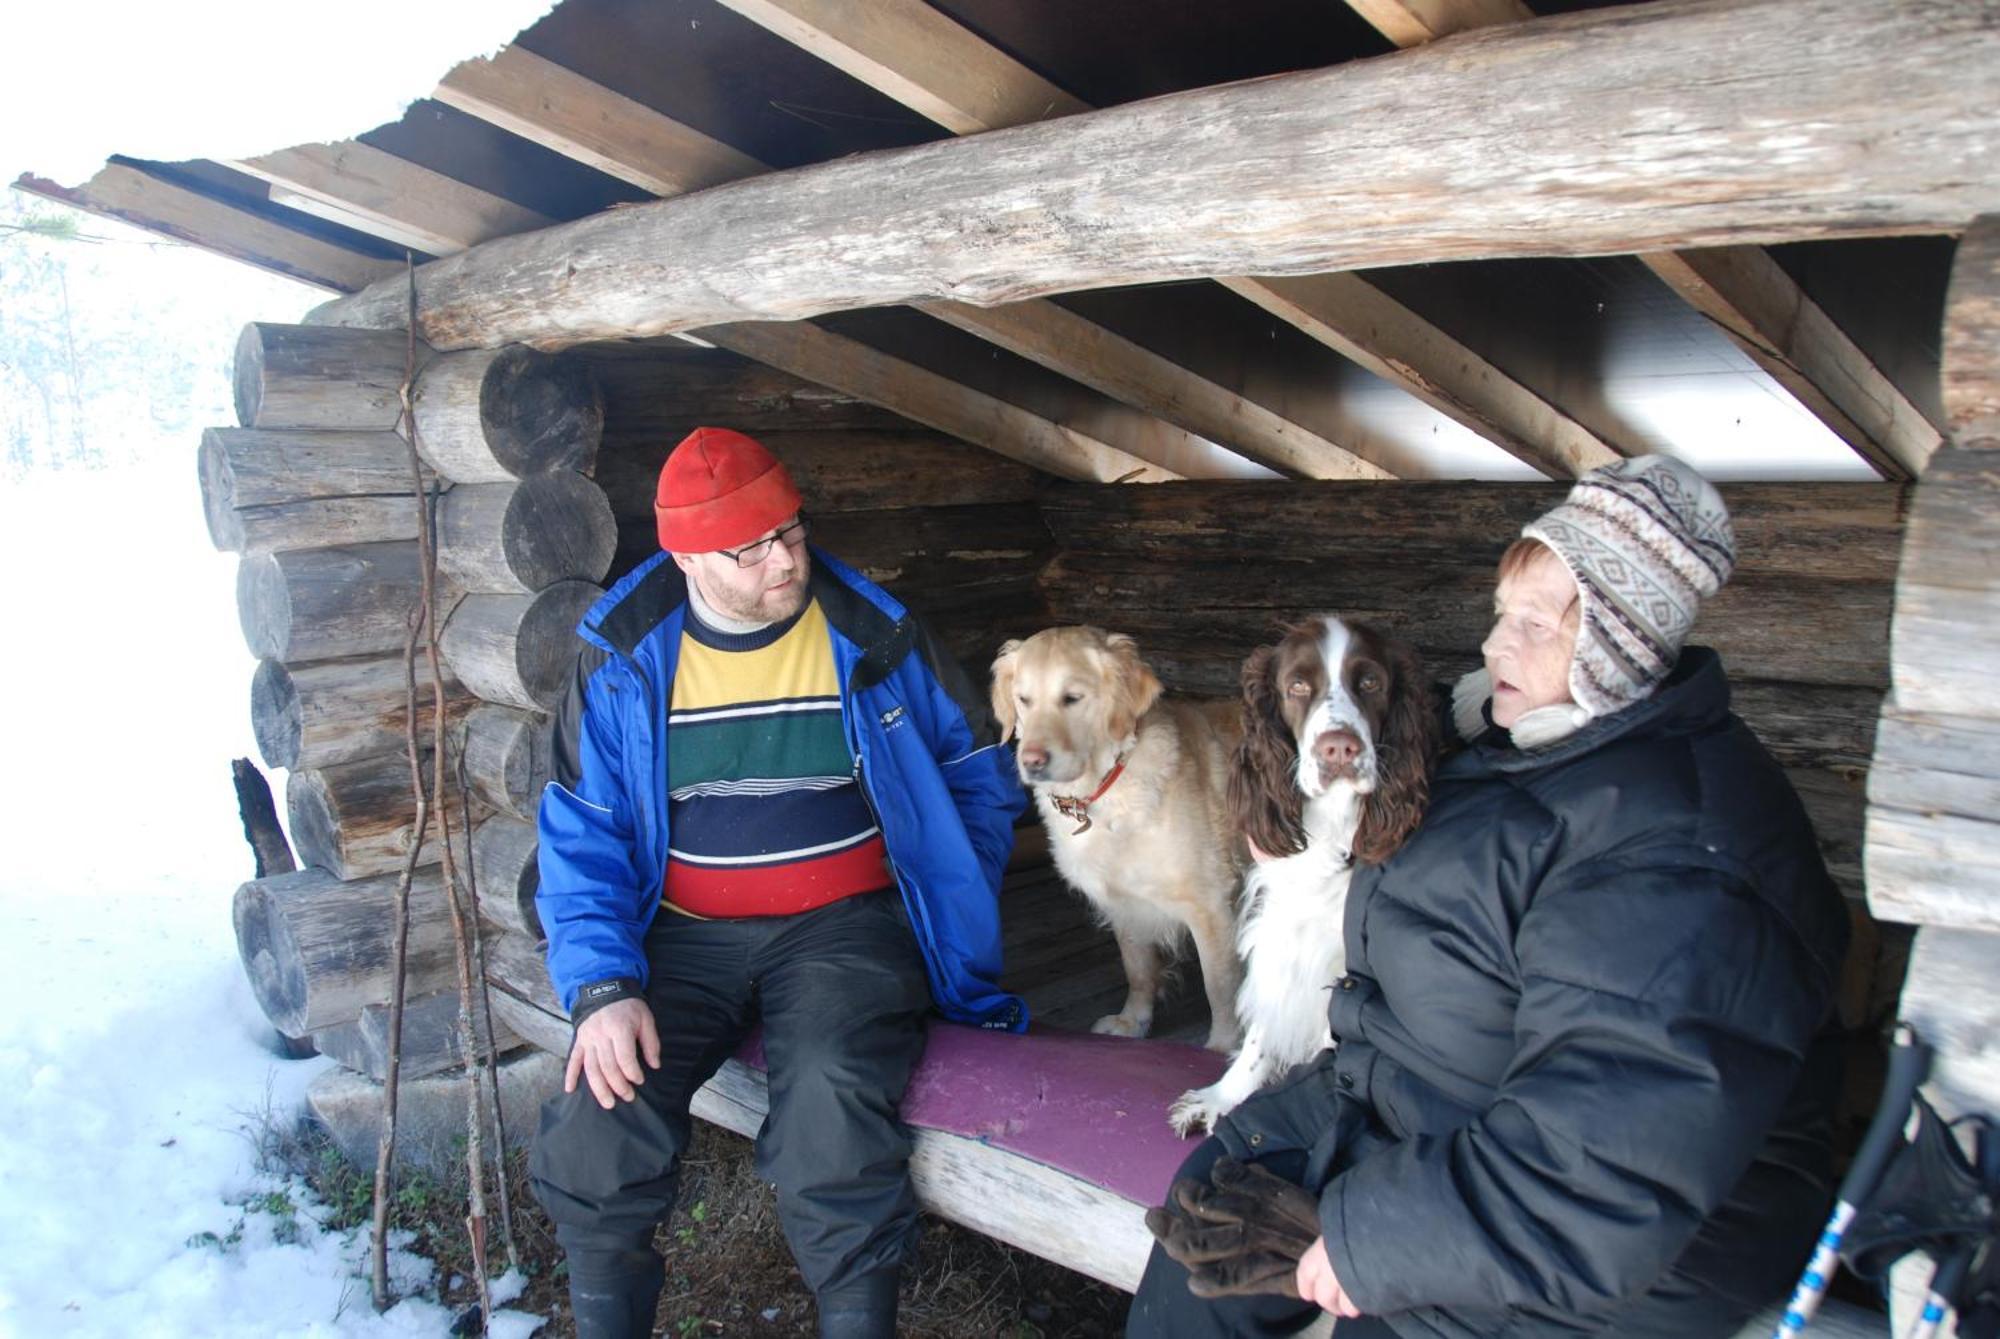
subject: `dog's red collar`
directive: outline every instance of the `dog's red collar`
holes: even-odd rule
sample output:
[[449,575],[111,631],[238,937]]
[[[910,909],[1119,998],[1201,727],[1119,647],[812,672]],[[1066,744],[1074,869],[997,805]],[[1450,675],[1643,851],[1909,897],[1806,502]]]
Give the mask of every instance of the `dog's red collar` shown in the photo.
[[1079,824],[1072,835],[1080,835],[1094,826],[1089,814],[1089,808],[1104,795],[1122,774],[1126,762],[1121,758],[1107,774],[1094,792],[1087,797],[1055,795],[1050,798],[1058,811],[1067,818],[1077,820]]

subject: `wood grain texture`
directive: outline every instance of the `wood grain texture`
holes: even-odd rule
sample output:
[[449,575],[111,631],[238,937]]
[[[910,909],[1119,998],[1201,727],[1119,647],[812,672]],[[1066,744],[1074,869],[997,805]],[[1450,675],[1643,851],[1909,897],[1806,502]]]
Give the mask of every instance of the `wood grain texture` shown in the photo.
[[534,900],[539,881],[537,864],[538,834],[535,822],[500,813],[482,822],[473,833],[472,868],[477,899],[481,913],[496,923],[537,942],[543,938]]
[[1936,1050],[1927,1091],[1947,1117],[1971,1113],[2000,1115],[2000,994],[1993,986],[2000,978],[2000,935],[1991,927],[1983,930],[1926,926],[1917,933],[1903,997],[1902,1015]]
[[493,703],[482,703],[466,714],[459,752],[466,783],[476,796],[503,813],[530,822],[535,818],[542,788],[550,778],[552,759],[552,722],[547,716]]
[[[417,841],[415,802],[407,756],[388,754],[310,769],[302,768],[289,772],[286,788],[287,823],[301,861],[348,881],[401,871]],[[454,842],[462,842],[468,832],[466,811],[447,770],[446,792],[441,803],[434,796],[417,861],[420,867],[442,859],[443,825],[448,820]],[[470,820],[477,824],[488,811],[475,796]],[[419,758],[427,789],[430,783],[430,754],[426,750]]]
[[1948,423],[1957,446],[2000,448],[2000,212],[1975,219],[1959,242],[1947,297],[1942,350],[1942,389]]
[[586,364],[572,358],[548,355],[518,346],[472,351],[435,359],[423,369],[413,393],[418,450],[443,478],[462,483],[508,482],[542,471],[565,469],[589,472],[600,444],[604,416],[602,396]]
[[467,592],[531,594],[562,580],[600,581],[609,569],[617,543],[617,525],[605,493],[589,478],[570,470],[548,470],[505,483],[457,484],[439,501],[437,526],[438,566]]
[[[403,751],[406,746],[407,687],[404,663],[400,655],[293,664],[272,660],[260,661],[251,681],[251,724],[262,757],[267,767],[291,769],[315,768]],[[416,679],[419,740],[429,737],[432,697],[428,669],[420,664]],[[454,729],[476,700],[454,680],[446,679],[447,726]]]
[[277,552],[244,558],[239,565],[236,591],[240,622],[251,653],[259,658],[295,662],[386,654],[404,647],[410,614],[420,603],[422,585],[417,544],[412,540]]
[[582,644],[574,630],[583,613],[605,592],[590,582],[563,580],[533,595],[472,594],[459,601],[440,632],[440,650],[453,675],[481,698],[531,711],[551,711],[556,707]]
[[[408,342],[400,316],[388,328],[339,330],[313,325],[296,326],[259,322],[246,325],[237,342],[232,375],[234,401],[239,425],[244,428],[393,432],[401,415],[400,391],[409,365]],[[430,354],[420,342],[416,351],[420,369]]]
[[[2000,73],[2000,31],[1987,0],[1856,6],[1843,0],[1662,1],[1483,30],[1379,59],[1178,94],[1034,126],[814,165],[488,243],[419,271],[422,334],[439,347],[577,343],[935,297],[988,305],[1078,288],[1191,276],[1296,274],[1479,257],[1601,254],[1752,242],[1956,230],[2000,205],[2000,114],[1983,91]],[[318,324],[393,326],[406,300],[399,285],[382,285],[314,312]]]
[[[455,989],[406,1000],[398,1059],[399,1079],[413,1079],[459,1067],[463,1063],[464,1049],[459,1028],[459,998]],[[355,1020],[314,1032],[313,1041],[320,1053],[379,1083],[386,1081],[390,1043],[390,1008],[386,1003],[366,1006]],[[527,1044],[496,1016],[490,1045],[482,1010],[474,1005],[475,1055],[504,1054]]]

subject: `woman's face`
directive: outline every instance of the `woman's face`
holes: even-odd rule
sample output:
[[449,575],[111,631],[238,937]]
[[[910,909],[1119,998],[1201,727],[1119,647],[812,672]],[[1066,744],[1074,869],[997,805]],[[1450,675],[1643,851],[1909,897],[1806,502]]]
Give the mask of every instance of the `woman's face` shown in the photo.
[[1482,646],[1485,666],[1493,682],[1492,715],[1496,725],[1508,730],[1528,711],[1573,700],[1567,682],[1580,620],[1579,591],[1562,562],[1548,549],[1539,549],[1511,575],[1500,580],[1496,590],[1494,626]]

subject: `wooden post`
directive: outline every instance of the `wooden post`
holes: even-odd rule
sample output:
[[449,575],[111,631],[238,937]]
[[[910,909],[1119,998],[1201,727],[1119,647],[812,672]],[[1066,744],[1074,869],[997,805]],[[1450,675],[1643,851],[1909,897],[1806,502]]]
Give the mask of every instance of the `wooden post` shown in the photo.
[[[261,660],[253,676],[251,688],[252,729],[265,764],[272,768],[309,769],[402,751],[406,741],[405,719],[407,702],[404,665],[399,655],[370,659],[290,665],[274,660]],[[447,723],[457,725],[476,700],[454,681],[447,681]],[[428,672],[416,675],[419,722],[429,720],[431,693]]]
[[439,501],[438,558],[440,568],[468,592],[531,594],[564,579],[599,581],[607,574],[617,546],[617,525],[603,490],[591,480],[567,469],[532,474],[517,482],[457,485]]
[[413,541],[396,541],[246,556],[238,568],[237,595],[239,617],[250,653],[261,658],[295,662],[400,652],[406,641],[409,615],[420,601],[421,581],[417,544]]
[[[239,953],[259,1005],[282,1034],[300,1036],[355,1019],[365,1007],[388,1000],[393,967],[391,909],[397,875],[343,882],[323,869],[308,869],[243,883],[235,893],[233,917]],[[429,994],[453,986],[453,947],[443,888],[435,867],[418,870],[410,891],[410,927],[407,978],[411,995]]]
[[603,426],[603,397],[584,363],[514,346],[468,352],[432,360],[419,376],[415,392],[418,447],[425,460],[443,476],[459,483],[505,482],[550,469],[589,470],[594,462]]
[[233,379],[237,420],[242,427],[391,431],[400,417],[400,390],[406,370],[407,340],[400,317],[383,328],[336,331],[320,325],[292,326],[253,322],[243,329],[236,350]]
[[582,616],[603,593],[600,587],[584,581],[563,581],[533,595],[473,594],[460,601],[441,631],[440,644],[445,662],[455,676],[482,698],[532,711],[555,710],[582,645],[574,631]]

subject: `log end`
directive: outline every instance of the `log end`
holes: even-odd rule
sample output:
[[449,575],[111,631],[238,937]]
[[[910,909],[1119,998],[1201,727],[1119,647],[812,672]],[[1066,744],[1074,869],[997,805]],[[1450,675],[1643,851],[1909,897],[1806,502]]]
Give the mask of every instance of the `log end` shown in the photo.
[[299,694],[291,673],[281,661],[267,659],[260,661],[253,675],[251,694],[253,734],[265,765],[277,769],[293,769],[298,765],[303,734],[303,718]]
[[232,378],[234,403],[238,424],[246,428],[257,426],[262,409],[264,377],[264,324],[252,322],[246,325],[239,336],[234,356]]
[[574,580],[555,583],[536,595],[523,618],[515,646],[515,662],[519,681],[541,711],[556,711],[583,645],[575,630],[585,613],[605,592],[593,582]]
[[202,436],[198,453],[198,474],[204,515],[212,543],[220,551],[242,553],[246,543],[245,530],[235,504],[234,471],[216,429],[206,429]]
[[569,468],[526,477],[508,501],[502,532],[502,544],[508,568],[530,592],[564,580],[600,581],[609,570],[617,548],[617,525],[608,497],[595,482]]
[[341,874],[344,864],[339,819],[330,789],[322,772],[317,769],[297,769],[289,773],[286,786],[286,802],[290,835],[299,860],[305,865],[318,867]]
[[267,1017],[283,1036],[300,1036],[306,1031],[308,990],[301,953],[286,920],[273,901],[272,886],[283,881],[325,881],[324,872],[307,870],[241,884],[233,897],[232,916],[240,958],[254,996]]
[[480,387],[480,424],[494,459],[519,479],[553,469],[588,470],[594,462],[602,435],[604,412],[603,395],[588,364],[577,358],[545,354],[520,345],[506,349],[489,364]]
[[243,558],[239,564],[236,591],[239,621],[251,654],[261,659],[284,660],[291,645],[292,617],[290,592],[277,558],[265,554]]

